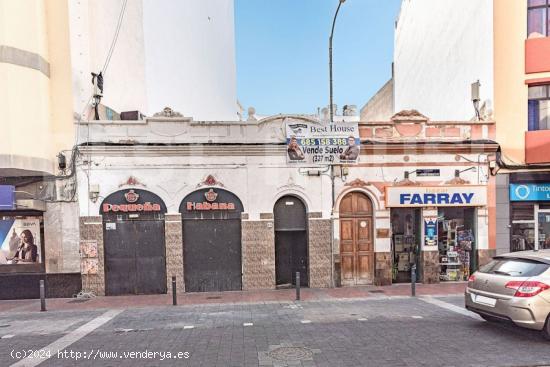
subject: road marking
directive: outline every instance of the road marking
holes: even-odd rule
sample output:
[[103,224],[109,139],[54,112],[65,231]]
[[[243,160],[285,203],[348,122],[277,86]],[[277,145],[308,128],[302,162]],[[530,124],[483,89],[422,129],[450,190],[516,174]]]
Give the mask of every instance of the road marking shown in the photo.
[[17,362],[11,365],[11,367],[32,367],[37,366],[48,359],[51,356],[57,356],[58,352],[63,350],[69,346],[87,335],[104,324],[111,320],[124,311],[124,309],[118,309],[116,310],[110,310],[81,326],[73,331],[41,349],[44,352],[40,354],[40,358],[36,358],[36,356],[32,355]]
[[248,326],[253,326],[253,323],[243,323],[243,326],[247,327]]
[[307,324],[311,323],[311,320],[301,320],[300,322],[303,324]]
[[12,338],[16,335],[10,334],[8,334],[3,336],[2,335],[1,339],[5,339]]
[[412,316],[413,319],[421,319],[424,317],[420,316]]
[[361,321],[367,321],[367,318],[359,318],[356,320]]
[[419,297],[418,299],[423,301],[437,306],[442,308],[477,320],[482,320],[480,316],[463,308],[450,303],[439,300],[432,297],[427,296],[425,297]]
[[194,329],[194,325],[186,325],[185,324],[184,329]]

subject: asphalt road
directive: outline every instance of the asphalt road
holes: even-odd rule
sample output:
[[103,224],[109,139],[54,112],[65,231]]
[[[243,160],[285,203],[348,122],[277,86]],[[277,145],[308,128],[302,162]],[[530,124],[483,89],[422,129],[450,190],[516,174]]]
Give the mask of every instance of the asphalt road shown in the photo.
[[[507,325],[488,323],[462,309],[462,297],[422,298],[405,297],[307,302],[297,303],[236,304],[159,307],[119,310],[68,311],[21,313],[12,312],[0,313],[0,366],[106,366],[377,366],[535,366],[550,365],[550,342],[545,341],[539,333]],[[32,352],[36,358],[21,359],[24,355],[31,356]]]

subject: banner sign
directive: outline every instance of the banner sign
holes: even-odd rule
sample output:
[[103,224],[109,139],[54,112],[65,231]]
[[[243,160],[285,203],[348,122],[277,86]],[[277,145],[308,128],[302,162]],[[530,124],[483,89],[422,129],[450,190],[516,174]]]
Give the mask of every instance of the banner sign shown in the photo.
[[286,123],[287,151],[287,162],[290,164],[317,164],[321,165],[338,164],[351,164],[358,162],[360,150],[360,144],[358,124],[349,122],[342,122],[322,124],[310,122],[298,121],[294,121]]
[[439,243],[437,243],[438,237],[438,226],[437,222],[438,218],[436,217],[424,217],[425,240],[425,246],[435,246]]
[[15,210],[15,187],[11,185],[0,185],[0,210]]
[[4,217],[0,217],[0,264],[35,264],[41,262],[41,246],[40,223],[40,219],[30,217],[26,218]]
[[423,187],[407,186],[387,186],[385,195],[387,207],[405,207],[446,206],[485,206],[487,203],[487,191],[485,186],[427,186]]
[[101,205],[100,210],[100,214],[123,213],[166,213],[166,207],[162,199],[155,194],[145,190],[136,189],[119,190],[105,198]]
[[533,183],[529,184],[509,184],[509,193],[510,201],[550,201],[550,183]]

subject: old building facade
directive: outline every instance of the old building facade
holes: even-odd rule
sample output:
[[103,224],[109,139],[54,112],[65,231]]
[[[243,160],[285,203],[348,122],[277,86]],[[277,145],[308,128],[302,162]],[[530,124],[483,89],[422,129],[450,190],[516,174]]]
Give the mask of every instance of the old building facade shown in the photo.
[[181,292],[268,289],[295,284],[295,273],[299,272],[302,286],[327,287],[377,284],[384,285],[406,280],[411,264],[417,264],[421,281],[430,283],[442,280],[441,274],[447,274],[438,246],[433,244],[434,234],[424,235],[430,219],[437,221],[440,217],[466,228],[470,243],[471,259],[466,264],[474,267],[494,252],[489,243],[487,156],[496,148],[489,139],[494,132],[493,122],[432,122],[415,111],[395,115],[390,121],[359,124],[362,143],[360,161],[357,165],[336,166],[332,177],[324,166],[294,167],[286,163],[285,124],[300,121],[323,123],[313,116],[281,115],[256,121],[230,122],[201,122],[170,113],[139,121],[104,122],[100,121],[81,122],[78,177],[83,289],[100,295],[162,293],[170,290],[173,275]]

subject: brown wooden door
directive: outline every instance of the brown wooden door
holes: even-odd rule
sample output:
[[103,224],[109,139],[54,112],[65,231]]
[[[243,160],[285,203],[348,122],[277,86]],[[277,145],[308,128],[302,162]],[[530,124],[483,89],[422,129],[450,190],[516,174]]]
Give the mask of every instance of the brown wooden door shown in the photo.
[[340,243],[341,275],[342,285],[359,285],[372,284],[374,279],[374,259],[372,202],[365,194],[357,192],[353,192],[346,195],[342,200],[340,206]]

